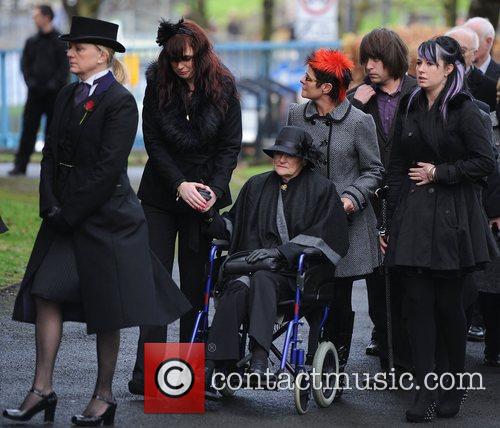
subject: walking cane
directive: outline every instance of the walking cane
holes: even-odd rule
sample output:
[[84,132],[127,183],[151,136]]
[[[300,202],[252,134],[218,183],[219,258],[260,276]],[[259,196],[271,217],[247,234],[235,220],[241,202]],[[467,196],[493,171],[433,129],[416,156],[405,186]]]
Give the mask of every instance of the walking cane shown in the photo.
[[[386,311],[387,342],[387,355],[389,368],[389,372],[394,369],[393,341],[392,332],[392,317],[390,293],[390,281],[389,270],[384,261],[383,264],[383,268],[385,283]],[[387,197],[389,188],[387,185],[376,190],[375,195],[381,200],[382,204],[381,215],[382,213],[382,223],[379,229],[379,237],[385,238],[387,231]]]

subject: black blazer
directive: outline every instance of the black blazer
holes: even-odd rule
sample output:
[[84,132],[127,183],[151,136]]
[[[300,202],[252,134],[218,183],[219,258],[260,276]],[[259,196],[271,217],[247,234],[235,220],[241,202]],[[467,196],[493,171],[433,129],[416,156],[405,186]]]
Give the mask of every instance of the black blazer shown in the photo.
[[241,108],[234,85],[228,83],[225,88],[225,94],[229,107],[223,116],[216,107],[208,103],[204,95],[198,91],[193,92],[188,112],[181,98],[167,108],[159,108],[157,85],[157,64],[153,63],[147,71],[147,85],[143,105],[143,132],[146,151],[149,156],[139,188],[138,195],[142,202],[170,211],[185,211],[192,210],[182,200],[176,201],[176,189],[183,180],[202,182],[211,187],[217,196],[215,207],[219,209],[230,205],[232,201],[229,186],[232,173],[237,164],[237,158],[240,150],[242,137]]
[[494,111],[496,107],[496,81],[489,77],[483,74],[480,70],[476,68],[472,68],[467,77],[467,85],[472,96],[478,100],[479,100],[489,105],[490,111]]
[[[383,129],[379,113],[377,101],[377,97],[373,96],[366,104],[362,104],[359,100],[354,99],[354,96],[357,86],[348,92],[348,97],[352,104],[367,114],[371,114],[375,122],[380,153],[381,160],[386,172],[388,167],[394,134],[396,121],[400,104],[399,104],[389,133],[387,136]],[[416,79],[408,75],[404,75],[399,102],[408,94],[412,92],[416,87]],[[380,200],[374,196],[371,199],[371,203],[377,218],[378,225],[382,225],[382,205]],[[369,84],[371,83],[367,77],[364,83]]]
[[74,143],[76,149],[71,163],[75,166],[70,174],[61,200],[57,199],[54,187],[59,165],[58,152],[58,141],[66,137],[65,130],[64,112],[73,100],[73,95],[76,82],[65,87],[59,93],[54,111],[54,117],[49,141],[45,144],[41,166],[40,197],[40,211],[41,217],[55,205],[61,206],[63,217],[69,225],[75,226],[94,213],[113,195],[120,183],[123,191],[131,190],[126,173],[127,160],[134,141],[137,123],[137,107],[134,97],[121,85],[115,81],[107,91],[91,97],[95,103],[95,107],[80,125],[77,139]]
[[491,58],[490,64],[489,64],[485,74],[487,76],[494,80],[496,83],[499,77],[500,79],[500,65],[492,59]]
[[[354,106],[366,113],[371,114],[374,119],[376,126],[381,159],[385,169],[387,170],[394,131],[397,113],[394,118],[392,126],[388,136],[384,132],[379,114],[376,95],[374,96],[364,105],[353,97],[358,86],[348,92],[348,98]],[[399,101],[416,87],[416,80],[412,77],[408,75],[404,75]],[[367,78],[364,83],[369,84],[371,83]]]

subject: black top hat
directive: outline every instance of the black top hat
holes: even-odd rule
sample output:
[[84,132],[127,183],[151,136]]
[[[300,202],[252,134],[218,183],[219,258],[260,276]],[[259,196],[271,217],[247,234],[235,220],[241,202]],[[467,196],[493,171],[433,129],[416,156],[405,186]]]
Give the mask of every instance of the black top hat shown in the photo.
[[113,23],[96,19],[78,16],[74,16],[72,19],[70,33],[61,35],[59,37],[62,41],[89,43],[102,45],[111,48],[117,52],[125,52],[125,47],[117,41],[117,34],[119,26]]
[[313,163],[320,155],[319,151],[312,144],[312,138],[309,133],[300,127],[292,126],[286,126],[282,128],[277,137],[274,145],[268,148],[263,150],[268,156],[273,157],[274,153],[284,153],[290,156],[299,157],[307,160]]

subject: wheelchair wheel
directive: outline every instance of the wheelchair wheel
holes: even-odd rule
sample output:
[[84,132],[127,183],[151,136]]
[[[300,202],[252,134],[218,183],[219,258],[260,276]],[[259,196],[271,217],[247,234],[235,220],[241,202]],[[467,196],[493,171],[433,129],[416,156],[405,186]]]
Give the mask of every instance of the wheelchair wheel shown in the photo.
[[339,361],[337,352],[334,344],[328,341],[320,343],[314,357],[312,367],[315,373],[321,373],[321,384],[318,389],[314,381],[312,387],[312,392],[314,399],[319,407],[327,408],[331,405],[336,395],[338,388]]
[[297,375],[295,379],[294,386],[294,400],[296,409],[299,414],[305,414],[308,410],[310,399],[310,389],[311,391],[310,380],[308,374],[304,371],[300,371]]

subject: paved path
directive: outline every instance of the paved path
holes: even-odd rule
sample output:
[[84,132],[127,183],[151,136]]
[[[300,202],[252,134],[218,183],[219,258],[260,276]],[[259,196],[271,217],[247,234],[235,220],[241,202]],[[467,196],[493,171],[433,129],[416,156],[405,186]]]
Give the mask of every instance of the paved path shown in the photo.
[[[137,188],[141,178],[144,166],[132,166],[128,168],[128,174],[131,182],[135,188]],[[32,163],[28,165],[27,172],[27,177],[37,179],[40,175],[40,163]],[[0,177],[4,177],[8,176],[8,171],[12,170],[12,164],[8,163],[0,163]],[[15,181],[15,176],[11,178]]]
[[[205,415],[152,415],[143,413],[142,401],[130,395],[127,390],[127,383],[133,366],[138,329],[133,328],[122,331],[121,349],[115,381],[115,395],[119,403],[116,424],[123,427],[184,426],[203,425],[210,426],[249,426],[257,424],[261,426],[356,426],[398,426],[404,423],[404,411],[411,399],[411,393],[402,391],[390,392],[352,390],[345,393],[341,401],[327,409],[318,409],[314,403],[306,416],[296,415],[291,392],[240,391],[232,398],[222,403],[208,403]],[[84,325],[66,322],[63,340],[55,370],[55,389],[60,397],[56,417],[56,426],[68,426],[70,415],[81,411],[92,391],[95,373],[95,337],[86,335]],[[17,287],[0,293],[0,408],[19,404],[30,385],[35,357],[32,326],[11,321],[10,316]],[[467,365],[469,370],[483,373],[486,390],[473,392],[463,407],[461,416],[451,421],[438,421],[437,426],[483,427],[498,426],[500,395],[500,374],[498,370],[482,367],[481,362],[482,344],[469,343]],[[355,285],[353,300],[356,312],[355,331],[349,369],[353,372],[374,372],[378,369],[377,359],[363,354],[370,334],[371,327],[367,314],[365,285],[361,282]],[[169,339],[174,341],[178,333],[178,327],[176,322],[169,331]]]
[[[308,414],[301,416],[296,415],[291,392],[243,391],[223,403],[208,403],[205,415],[152,415],[143,413],[143,401],[127,393],[127,384],[134,362],[138,329],[134,328],[122,331],[121,349],[115,381],[115,394],[119,404],[117,414],[116,425],[126,427],[181,426],[203,425],[207,426],[243,426],[284,427],[325,426],[356,427],[361,426],[380,427],[404,425],[404,412],[411,400],[412,393],[403,391],[389,392],[352,390],[345,393],[343,399],[328,409],[318,409],[314,403]],[[68,427],[70,416],[82,410],[92,392],[95,373],[95,337],[86,335],[84,325],[67,322],[55,372],[55,386],[59,399],[55,426]],[[16,291],[15,287],[0,293],[0,409],[19,404],[31,384],[35,356],[32,326],[13,322],[10,318]],[[500,390],[500,370],[481,366],[483,343],[468,343],[467,370],[483,373],[486,390],[473,392],[463,407],[460,417],[449,421],[437,421],[436,426],[443,427],[499,426]],[[354,286],[353,303],[356,315],[349,371],[361,373],[375,373],[378,368],[378,359],[363,354],[372,329],[367,314],[366,290],[363,282],[359,282]],[[143,168],[133,167],[129,169],[132,183],[136,186]],[[169,340],[175,340],[178,335],[178,326],[175,322],[169,331]],[[39,173],[38,165],[30,165],[27,175],[37,177]],[[10,165],[0,163],[0,176],[5,175]],[[178,280],[178,272],[174,270],[174,279]],[[5,420],[0,420],[2,427]]]

